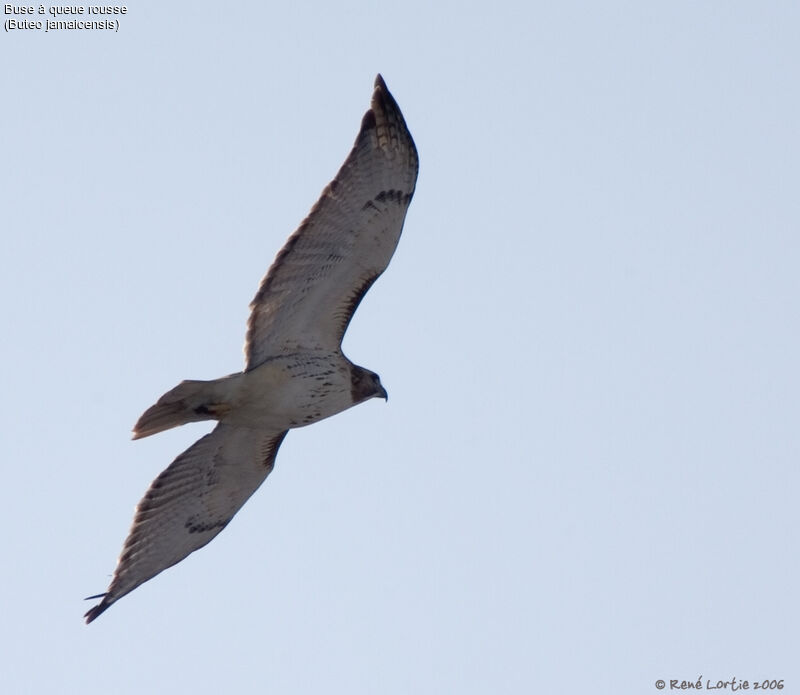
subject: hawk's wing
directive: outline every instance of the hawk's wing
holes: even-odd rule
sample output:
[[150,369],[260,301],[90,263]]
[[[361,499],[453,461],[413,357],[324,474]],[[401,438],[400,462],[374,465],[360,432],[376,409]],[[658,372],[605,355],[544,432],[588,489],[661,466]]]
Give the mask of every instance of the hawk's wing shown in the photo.
[[333,181],[326,187],[317,203],[277,256],[252,302],[245,348],[247,369],[252,369],[269,357],[301,348],[338,351],[345,331],[358,304],[371,285],[386,268],[398,242],[409,203],[414,192],[418,169],[417,151],[399,108],[378,74],[369,111],[365,115],[353,149]]
[[137,507],[133,524],[126,541],[111,583],[101,602],[86,613],[86,623],[91,622],[116,601],[140,585],[208,543],[221,531],[265,479],[273,467],[277,451],[287,432],[269,433],[219,423],[213,431],[196,442],[155,479]]

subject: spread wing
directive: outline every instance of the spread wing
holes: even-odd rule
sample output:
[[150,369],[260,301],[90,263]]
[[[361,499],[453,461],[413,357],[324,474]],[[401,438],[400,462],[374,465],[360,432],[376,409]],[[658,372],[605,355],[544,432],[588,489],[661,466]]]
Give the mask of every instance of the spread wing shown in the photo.
[[376,79],[370,109],[365,115],[352,151],[334,179],[323,191],[320,199],[277,256],[252,302],[245,348],[247,369],[252,369],[269,357],[301,348],[339,350],[342,338],[357,306],[368,289],[387,266],[399,240],[407,209],[414,191],[418,170],[417,151],[399,108],[379,74]]
[[140,585],[208,543],[220,532],[271,472],[277,451],[286,433],[265,433],[246,428],[219,424],[212,432],[199,440],[183,453],[155,479],[137,507],[134,520],[107,593],[103,594],[101,602],[86,613],[86,623],[92,621],[119,599]]

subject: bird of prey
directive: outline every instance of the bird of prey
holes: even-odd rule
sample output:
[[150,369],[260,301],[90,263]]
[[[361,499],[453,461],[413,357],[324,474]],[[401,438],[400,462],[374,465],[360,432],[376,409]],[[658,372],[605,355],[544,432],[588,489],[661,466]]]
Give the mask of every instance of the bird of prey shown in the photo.
[[192,421],[218,420],[216,427],[180,455],[155,479],[136,508],[134,519],[107,592],[89,598],[102,600],[84,615],[88,624],[126,594],[211,541],[225,527],[272,470],[279,447],[289,429],[305,426],[336,414],[374,397],[388,398],[377,374],[352,363],[341,351],[342,338],[361,299],[386,268],[397,245],[418,175],[418,153],[400,110],[381,76],[377,75],[369,108],[349,156],[306,218],[281,249],[252,300],[246,335],[244,371],[211,381],[185,380],[161,397],[134,425],[133,439],[143,438]]

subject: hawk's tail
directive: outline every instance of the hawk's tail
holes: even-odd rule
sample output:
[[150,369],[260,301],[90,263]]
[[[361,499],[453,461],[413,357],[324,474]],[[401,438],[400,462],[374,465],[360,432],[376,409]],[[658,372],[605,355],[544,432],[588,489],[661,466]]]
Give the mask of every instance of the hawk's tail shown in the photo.
[[144,412],[133,428],[133,439],[140,439],[186,423],[212,419],[219,420],[231,409],[224,396],[226,390],[220,385],[232,377],[224,377],[213,381],[185,380],[162,396],[156,403]]

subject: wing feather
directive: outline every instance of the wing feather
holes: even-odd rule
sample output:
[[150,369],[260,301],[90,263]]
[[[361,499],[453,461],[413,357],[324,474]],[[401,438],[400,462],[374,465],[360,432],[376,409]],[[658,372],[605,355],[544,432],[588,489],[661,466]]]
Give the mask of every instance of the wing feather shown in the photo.
[[138,505],[133,523],[108,590],[99,604],[86,613],[86,623],[93,620],[119,599],[140,585],[208,543],[220,532],[271,472],[278,449],[287,432],[269,433],[219,423],[212,432],[199,440],[183,453],[155,479]]
[[339,350],[342,338],[356,308],[368,289],[387,266],[399,240],[407,209],[414,192],[418,170],[417,151],[399,108],[380,75],[377,76],[370,109],[363,118],[361,128],[351,152],[333,181],[324,189],[318,202],[278,254],[252,302],[245,347],[246,369],[253,369],[269,357],[301,349]]

